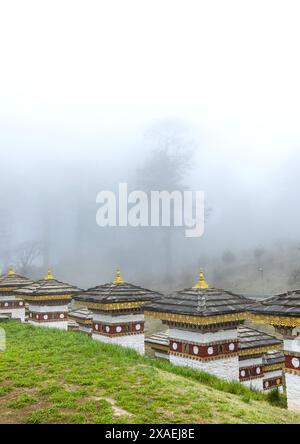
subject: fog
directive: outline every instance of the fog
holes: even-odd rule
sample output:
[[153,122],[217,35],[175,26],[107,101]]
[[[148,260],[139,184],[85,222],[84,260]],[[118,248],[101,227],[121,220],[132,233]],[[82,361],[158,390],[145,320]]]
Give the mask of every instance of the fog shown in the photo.
[[[299,126],[300,102],[298,42],[300,37],[297,2],[255,1],[248,5],[235,1],[190,1],[188,7],[184,1],[78,1],[26,2],[12,0],[1,6],[0,23],[1,57],[0,86],[0,268],[3,273],[11,263],[21,272],[37,279],[51,266],[56,277],[85,288],[111,280],[118,266],[126,280],[165,291],[194,284],[199,268],[204,268],[210,284],[246,293],[265,294],[300,286],[300,245],[298,196],[299,192],[300,138]],[[206,211],[205,232],[201,238],[185,238],[184,228],[101,228],[96,224],[97,192],[104,190],[116,191],[120,182],[127,182],[130,190],[201,190],[205,192]],[[164,164],[159,158],[164,152]]]

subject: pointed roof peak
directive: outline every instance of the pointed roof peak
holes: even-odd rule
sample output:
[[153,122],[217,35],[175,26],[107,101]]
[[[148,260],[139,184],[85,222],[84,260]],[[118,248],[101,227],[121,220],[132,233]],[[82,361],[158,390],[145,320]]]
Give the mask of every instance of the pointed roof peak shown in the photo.
[[12,266],[10,266],[6,274],[1,276],[0,279],[0,294],[2,290],[6,292],[8,288],[14,290],[18,288],[23,287],[27,285],[32,284],[32,280],[24,276],[18,275],[15,271]]
[[52,271],[49,267],[48,270],[47,274],[45,278],[46,280],[50,280],[54,279],[53,276]]
[[124,283],[124,281],[122,277],[121,278],[121,273],[119,269],[117,269],[115,279],[114,277],[113,283],[117,285]]
[[8,272],[8,276],[11,277],[16,276],[16,272],[14,270],[12,266],[9,266]]
[[197,283],[195,284],[194,288],[199,289],[208,289],[209,287],[209,286],[205,279],[203,271],[201,270],[199,274],[199,279]]

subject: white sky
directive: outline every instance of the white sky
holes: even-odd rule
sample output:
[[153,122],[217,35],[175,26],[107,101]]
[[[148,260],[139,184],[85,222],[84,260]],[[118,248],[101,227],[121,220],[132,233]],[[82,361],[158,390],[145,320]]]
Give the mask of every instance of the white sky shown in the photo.
[[215,149],[242,160],[259,162],[264,167],[281,161],[300,146],[299,122],[300,114],[300,59],[299,54],[300,32],[300,1],[252,0],[104,0],[57,0],[2,0],[0,7],[0,125],[15,131],[26,128],[57,128],[71,130],[79,126],[84,131],[100,129],[109,133],[136,131],[153,120],[171,116],[187,119],[195,124]]

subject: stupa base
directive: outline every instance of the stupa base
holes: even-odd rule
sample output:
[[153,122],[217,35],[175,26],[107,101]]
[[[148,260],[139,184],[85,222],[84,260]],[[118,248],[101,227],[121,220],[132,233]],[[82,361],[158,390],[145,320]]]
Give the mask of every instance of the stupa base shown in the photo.
[[110,344],[119,345],[126,348],[129,348],[133,349],[142,355],[144,355],[145,351],[144,344],[144,335],[142,334],[123,336],[112,337],[103,335],[97,333],[93,333],[92,335],[92,339],[105,343]]
[[239,361],[238,356],[234,357],[229,357],[227,358],[208,361],[204,361],[178,356],[170,354],[170,362],[176,365],[183,366],[191,367],[197,370],[201,370],[228,381],[237,380],[239,379]]

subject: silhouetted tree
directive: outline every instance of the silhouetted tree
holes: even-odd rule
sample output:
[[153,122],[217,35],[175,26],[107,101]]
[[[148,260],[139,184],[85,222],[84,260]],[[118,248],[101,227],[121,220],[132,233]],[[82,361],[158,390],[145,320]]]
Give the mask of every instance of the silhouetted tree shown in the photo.
[[[164,190],[170,192],[184,189],[183,181],[192,165],[192,160],[195,146],[189,135],[187,127],[182,122],[174,121],[163,121],[152,127],[145,135],[146,142],[151,146],[151,153],[149,158],[143,167],[137,170],[137,186],[150,195],[150,191],[160,191]],[[165,253],[166,275],[166,280],[169,280],[172,274],[172,230],[167,228],[163,228],[163,242]]]
[[43,250],[43,243],[36,241],[32,240],[28,241],[22,243],[15,247],[13,256],[15,265],[19,272],[25,275],[29,273],[31,267],[35,260],[42,256]]

